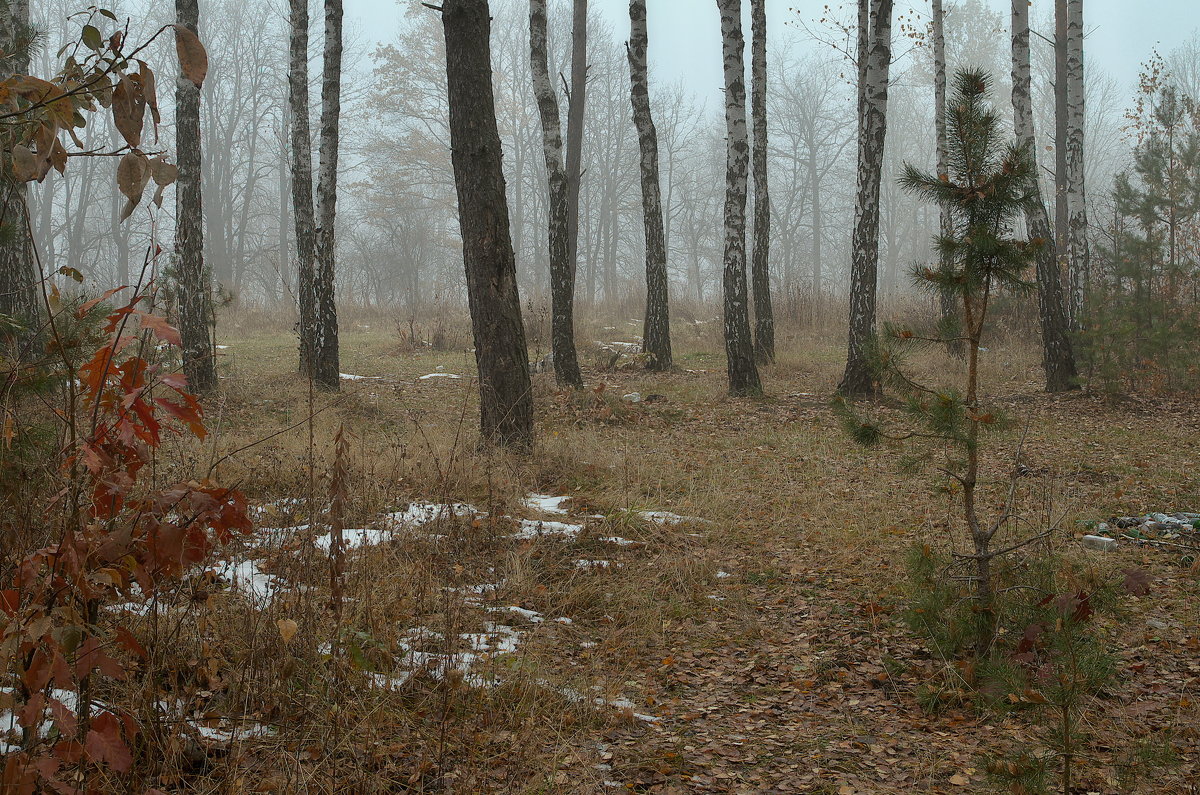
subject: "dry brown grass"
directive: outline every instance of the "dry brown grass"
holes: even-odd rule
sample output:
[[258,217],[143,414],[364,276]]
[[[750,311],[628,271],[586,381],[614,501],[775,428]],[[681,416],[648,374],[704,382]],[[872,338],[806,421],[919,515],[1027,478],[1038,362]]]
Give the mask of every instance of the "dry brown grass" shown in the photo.
[[[476,448],[472,353],[406,345],[385,315],[351,317],[342,333],[343,371],[373,379],[344,382],[341,394],[315,394],[296,376],[289,320],[245,313],[222,324],[221,393],[210,402],[211,446],[164,453],[163,474],[214,467],[222,483],[238,483],[255,502],[296,501],[262,517],[267,527],[307,523],[328,497],[333,435],[343,426],[351,437],[349,527],[370,527],[411,501],[470,502],[489,514],[478,521],[448,519],[429,527],[441,540],[407,534],[351,553],[340,638],[354,653],[332,662],[327,650],[338,634],[327,606],[327,562],[304,537],[256,537],[249,542],[292,587],[265,609],[253,609],[235,592],[200,577],[158,619],[138,619],[140,633],[154,639],[155,660],[134,687],[110,694],[152,723],[156,699],[183,698],[192,715],[266,723],[274,733],[223,744],[168,744],[162,777],[144,784],[196,792],[537,792],[666,791],[892,792],[890,783],[858,784],[862,771],[840,758],[839,743],[888,731],[873,714],[841,702],[821,711],[799,696],[793,714],[771,713],[757,729],[737,722],[767,687],[772,697],[804,680],[835,688],[857,664],[900,653],[877,634],[895,621],[870,605],[896,606],[903,581],[902,555],[915,539],[954,544],[962,538],[949,499],[924,475],[902,475],[896,465],[903,450],[859,451],[841,433],[825,405],[840,373],[843,343],[836,332],[782,327],[779,362],[763,372],[768,397],[754,401],[727,398],[719,323],[678,323],[675,334],[677,374],[587,370],[588,392],[563,396],[547,374],[536,376],[539,447],[527,461]],[[1007,484],[1016,438],[1027,427],[1023,461],[1036,475],[1022,481],[1020,500],[1032,527],[1060,522],[1056,543],[1069,550],[1077,519],[1186,506],[1197,501],[1195,441],[1200,418],[1195,402],[1148,398],[1119,406],[1081,394],[1052,397],[1039,393],[1038,359],[1028,344],[998,339],[985,356],[983,384],[1016,421],[989,446],[986,493],[995,504]],[[461,633],[478,632],[495,615],[463,600],[463,587],[501,582],[480,604],[534,609],[547,620],[535,625],[504,618],[527,635],[519,648],[478,672],[502,680],[496,687],[473,687],[456,674],[417,676],[394,690],[371,685],[371,674],[392,675],[408,630],[419,626],[442,634],[422,641],[421,651],[452,653]],[[1195,578],[1170,568],[1159,555],[1129,551],[1094,563],[1111,568],[1137,558],[1169,577],[1174,593],[1138,608],[1121,641],[1136,646],[1147,615],[1169,613],[1176,642],[1198,635],[1194,616]],[[507,539],[529,492],[572,495],[574,513],[596,515],[576,541]],[[923,738],[916,753],[892,760],[911,773],[907,790],[956,792],[946,781],[962,764],[952,740]],[[754,743],[770,720],[788,728],[792,744],[739,766],[703,750],[716,742]],[[898,686],[886,692],[889,720],[901,714],[917,734],[947,721],[922,715],[910,693]],[[637,323],[584,318],[580,339],[633,339]],[[616,708],[580,703],[563,694],[593,690],[663,718],[649,725]],[[995,730],[1018,739],[1022,728],[965,722],[954,729],[978,739]],[[666,526],[639,518],[644,508],[706,519]],[[960,367],[936,352],[916,362],[932,378]],[[1190,724],[1192,753],[1197,708],[1180,706],[1176,688],[1177,728]],[[725,693],[705,718],[691,717],[695,700]],[[632,391],[665,396],[660,402],[629,404],[620,397]],[[300,629],[286,644],[276,626],[293,619]],[[578,569],[580,559],[609,559],[608,569]],[[598,540],[610,535],[638,542],[623,548]],[[709,691],[697,683],[701,671],[713,670]],[[419,380],[434,371],[466,376]]]

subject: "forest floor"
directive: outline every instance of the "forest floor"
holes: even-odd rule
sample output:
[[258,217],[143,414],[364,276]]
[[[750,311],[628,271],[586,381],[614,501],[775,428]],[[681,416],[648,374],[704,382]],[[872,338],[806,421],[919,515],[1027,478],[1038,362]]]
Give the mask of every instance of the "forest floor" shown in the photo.
[[[199,464],[251,444],[216,467],[222,481],[247,491],[263,526],[238,559],[252,561],[251,586],[202,590],[172,622],[176,646],[160,664],[194,669],[175,692],[206,724],[204,757],[156,784],[210,792],[593,792],[964,793],[990,791],[985,758],[1032,747],[1041,725],[1033,708],[1000,713],[973,707],[966,691],[944,693],[935,708],[917,696],[954,666],[933,656],[901,620],[909,587],[905,559],[914,544],[962,548],[963,530],[934,473],[902,471],[903,448],[856,449],[828,407],[844,353],[834,336],[781,332],[779,363],[763,370],[767,398],[740,401],[726,397],[718,323],[676,330],[677,373],[604,370],[584,351],[586,391],[562,394],[547,374],[536,375],[538,450],[526,461],[477,450],[473,353],[405,348],[393,328],[352,325],[341,336],[343,392],[312,395],[294,373],[294,339],[285,328],[265,332],[249,315],[222,324],[222,394],[208,408],[213,447],[185,457]],[[1195,567],[1166,551],[1128,546],[1106,554],[1081,547],[1082,521],[1155,511],[1196,510],[1200,495],[1200,400],[1147,395],[1122,398],[1040,392],[1037,358],[998,341],[983,356],[987,397],[1014,421],[986,443],[984,505],[993,511],[1015,481],[1018,511],[1034,531],[1054,527],[1050,547],[1104,577],[1138,566],[1156,577],[1149,596],[1129,598],[1121,618],[1102,618],[1096,630],[1119,658],[1115,683],[1087,705],[1085,724],[1092,740],[1077,775],[1075,792],[1195,793],[1200,774],[1200,585]],[[337,428],[348,437],[350,557],[342,628],[332,626],[322,539],[306,535],[309,512],[327,501]],[[1140,740],[1170,730],[1179,764],[1152,770],[1137,786],[1116,783],[1120,760]],[[958,364],[934,353],[916,363],[926,375],[952,377]],[[638,329],[629,324],[590,331],[593,339],[629,342]],[[336,635],[347,661],[339,667],[328,661]],[[1021,478],[1010,477],[1021,436]]]

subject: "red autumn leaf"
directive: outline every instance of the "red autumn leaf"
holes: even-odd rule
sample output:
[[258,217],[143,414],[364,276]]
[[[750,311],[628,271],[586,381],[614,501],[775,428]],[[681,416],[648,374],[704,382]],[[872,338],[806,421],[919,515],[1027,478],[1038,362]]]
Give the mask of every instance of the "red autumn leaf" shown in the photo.
[[121,735],[120,724],[112,713],[102,712],[94,718],[87,736],[85,747],[88,755],[93,761],[105,763],[116,772],[121,773],[127,772],[132,765],[133,760],[129,749]]
[[139,312],[142,328],[151,330],[157,338],[169,344],[177,347],[182,345],[181,336],[178,330],[171,326],[165,319],[147,312]]

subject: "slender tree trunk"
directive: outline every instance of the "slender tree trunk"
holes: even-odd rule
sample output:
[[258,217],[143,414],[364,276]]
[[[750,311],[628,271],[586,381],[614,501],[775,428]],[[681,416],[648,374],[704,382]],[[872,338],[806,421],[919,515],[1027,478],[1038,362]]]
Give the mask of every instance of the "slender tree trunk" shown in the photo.
[[500,140],[496,122],[490,51],[490,14],[487,0],[442,0],[442,15],[446,46],[448,95],[452,158],[457,194],[469,303],[472,320],[479,376],[482,435],[486,441],[528,451],[533,441],[533,411],[528,360],[510,232]]
[[[947,69],[946,65],[944,12],[942,0],[932,0],[932,24],[935,100],[936,170],[939,176],[949,172],[946,121]],[[941,314],[944,323],[958,316],[956,296],[950,291],[944,290],[939,292]],[[939,227],[942,237],[949,237],[953,232],[953,222],[948,208],[941,206]],[[965,350],[961,340],[953,340],[948,345],[948,349],[960,358]]]
[[552,359],[557,382],[562,386],[582,388],[583,381],[577,359],[574,335],[573,314],[576,269],[571,259],[569,226],[568,181],[563,162],[563,149],[557,97],[548,68],[547,23],[547,0],[530,0],[530,40],[533,83],[543,131],[543,148],[548,178],[549,196],[548,229],[552,311],[551,316]]
[[[587,22],[588,0],[573,0],[571,67],[565,161],[567,184],[568,220],[568,261],[571,271],[571,281],[573,285],[578,262],[579,211],[582,170],[582,153],[586,103],[587,66]],[[606,291],[606,300],[610,297]]]
[[755,361],[749,321],[746,268],[746,210],[748,186],[749,146],[748,140],[744,58],[745,45],[741,21],[741,0],[716,0],[721,17],[725,89],[725,110],[727,134],[727,156],[726,195],[724,209],[724,329],[730,394],[736,396],[752,396],[762,394],[761,382]]
[[[217,385],[210,321],[212,314],[210,277],[204,265],[203,251],[202,164],[200,114],[200,87],[180,75],[176,84],[176,139],[178,166],[177,193],[176,249],[179,292],[179,321],[184,372],[190,389],[197,394],[209,394]],[[177,23],[194,33],[198,32],[199,15],[198,0],[176,0]]]
[[1082,329],[1090,264],[1086,199],[1084,137],[1085,113],[1083,0],[1068,0],[1066,39],[1066,88],[1067,110],[1066,161],[1068,209],[1067,230],[1069,254],[1068,272],[1070,285],[1069,313],[1072,329]]
[[771,212],[768,182],[767,58],[767,29],[766,0],[751,0],[752,35],[751,58],[751,111],[753,132],[752,166],[754,190],[753,246],[751,274],[755,318],[754,351],[758,364],[771,364],[775,358],[775,329],[770,280],[770,256]]
[[657,132],[652,117],[648,89],[646,0],[630,0],[631,35],[627,48],[631,80],[631,100],[634,122],[638,133],[640,153],[640,170],[646,262],[646,307],[643,336],[643,350],[650,356],[648,367],[654,370],[669,370],[672,365],[669,319],[667,260],[661,194]]
[[[8,169],[0,180],[0,313],[29,323],[38,316],[39,302],[38,283],[41,277],[37,272],[28,229],[27,184],[14,180]],[[0,61],[0,80],[9,78],[15,73],[28,73],[32,43],[28,0],[9,0],[0,5],[0,49],[7,57]]]
[[869,361],[869,349],[875,333],[877,296],[879,240],[879,205],[885,138],[891,43],[892,0],[859,0],[858,174],[852,253],[848,352],[846,368],[838,389],[843,395],[864,395],[876,392],[877,386]]
[[813,291],[811,313],[811,321],[815,324],[820,313],[823,293],[822,272],[822,242],[823,232],[821,178],[816,158],[816,141],[810,143],[809,160],[812,224],[812,243]]
[[298,328],[300,344],[300,372],[306,375],[315,375],[313,341],[316,335],[316,289],[315,256],[316,237],[312,182],[312,145],[310,128],[308,64],[308,39],[309,17],[307,0],[290,0],[289,118],[290,122],[291,184],[297,260],[297,291],[299,315]]
[[[1062,284],[1048,214],[1042,199],[1039,184],[1036,179],[1030,188],[1035,194],[1035,202],[1025,215],[1030,238],[1043,242],[1037,253],[1036,273],[1043,352],[1043,362],[1047,392],[1058,392],[1076,388],[1077,372],[1063,304]],[[1011,8],[1012,50],[1012,73],[1014,124],[1017,145],[1026,149],[1036,161],[1036,148],[1031,86],[1029,10],[1027,0],[1012,0]]]
[[280,286],[280,304],[287,302],[292,289],[290,272],[289,199],[290,190],[289,175],[289,151],[288,138],[290,131],[289,112],[285,108],[279,137],[281,156],[278,168],[278,186],[279,194],[278,217],[278,274]]
[[[1068,121],[1069,110],[1067,68],[1067,0],[1055,0],[1055,34],[1054,47],[1055,61],[1054,84],[1055,122],[1054,140],[1055,160],[1055,203],[1054,236],[1060,281],[1069,272],[1070,258],[1069,225],[1070,218],[1069,171],[1067,156],[1069,128]],[[1072,323],[1071,295],[1067,293],[1065,306],[1068,322]]]
[[312,342],[313,361],[312,376],[315,383],[324,389],[337,390],[340,384],[338,327],[335,298],[336,226],[336,207],[341,105],[342,37],[343,0],[325,0],[325,43],[323,67],[319,152],[320,162],[317,190],[317,219],[314,278],[314,324]]

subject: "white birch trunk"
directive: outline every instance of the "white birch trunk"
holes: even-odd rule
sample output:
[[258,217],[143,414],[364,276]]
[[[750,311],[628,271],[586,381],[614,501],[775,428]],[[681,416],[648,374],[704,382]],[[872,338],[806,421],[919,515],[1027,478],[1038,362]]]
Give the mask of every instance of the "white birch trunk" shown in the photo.
[[744,58],[745,45],[741,22],[741,0],[717,0],[721,21],[725,91],[725,112],[727,135],[727,156],[726,195],[724,207],[724,326],[730,393],[735,396],[760,395],[762,388],[754,358],[747,301],[746,250],[746,214],[749,156]]

